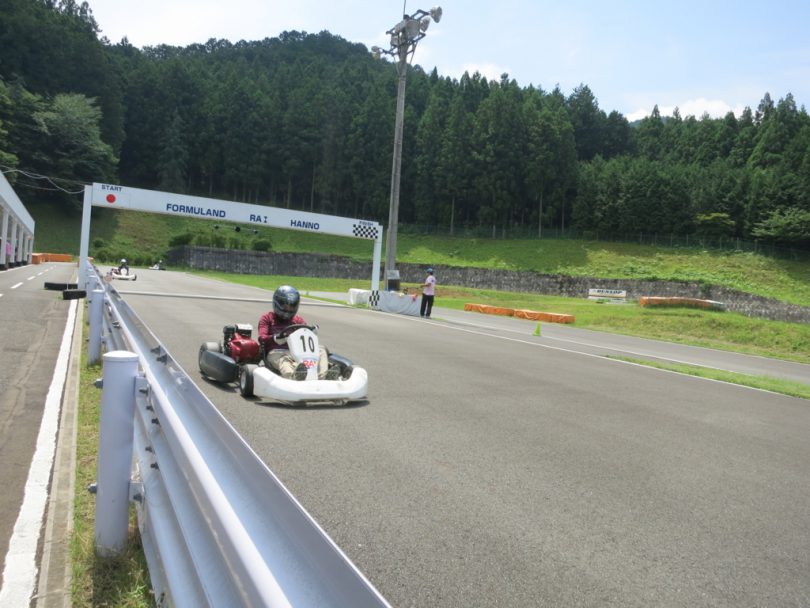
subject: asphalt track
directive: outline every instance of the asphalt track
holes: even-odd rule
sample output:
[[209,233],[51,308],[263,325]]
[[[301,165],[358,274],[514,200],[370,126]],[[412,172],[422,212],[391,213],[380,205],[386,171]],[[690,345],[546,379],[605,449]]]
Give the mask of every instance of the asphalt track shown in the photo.
[[0,424],[0,486],[3,490],[0,494],[0,555],[6,556],[11,536],[23,501],[25,487],[35,449],[56,359],[68,316],[70,302],[63,300],[61,291],[44,290],[44,282],[65,283],[75,279],[75,264],[49,264],[23,266],[0,272]]
[[300,311],[308,321],[319,323],[322,342],[367,368],[370,378],[370,402],[356,407],[290,407],[240,398],[236,389],[207,382],[197,373],[196,356],[201,342],[219,339],[224,324],[256,321],[269,306],[270,293],[170,272],[138,270],[138,282],[115,282],[128,302],[259,455],[394,606],[795,606],[810,605],[810,405],[808,401],[609,360],[605,354],[646,355],[753,373],[810,379],[810,367],[542,324],[541,336],[532,336],[535,323],[436,309],[431,321],[306,300]]

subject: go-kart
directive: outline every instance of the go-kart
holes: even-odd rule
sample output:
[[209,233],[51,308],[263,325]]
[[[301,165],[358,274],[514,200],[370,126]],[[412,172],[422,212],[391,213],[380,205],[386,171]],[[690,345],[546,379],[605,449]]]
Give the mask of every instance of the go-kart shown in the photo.
[[111,278],[125,280],[129,280],[133,281],[137,280],[137,275],[127,267],[122,268],[114,267],[109,270],[108,274]]
[[329,366],[326,379],[318,379],[319,345],[316,325],[291,324],[274,337],[277,342],[285,339],[290,353],[298,365],[303,364],[307,374],[301,379],[286,378],[266,362],[264,350],[258,341],[252,338],[252,325],[239,323],[224,326],[222,342],[206,342],[201,345],[198,358],[199,368],[203,375],[215,381],[225,383],[237,382],[242,396],[263,398],[286,403],[330,402],[345,403],[364,399],[367,395],[368,376],[365,369],[355,365],[348,359],[335,353],[328,352]]

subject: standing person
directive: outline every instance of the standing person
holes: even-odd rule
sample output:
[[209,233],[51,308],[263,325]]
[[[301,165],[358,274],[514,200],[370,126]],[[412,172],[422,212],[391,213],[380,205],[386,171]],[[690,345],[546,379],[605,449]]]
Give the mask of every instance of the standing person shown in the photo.
[[[302,362],[297,368],[295,360],[289,352],[286,338],[275,338],[278,334],[291,325],[307,325],[306,321],[297,314],[300,302],[300,294],[294,287],[287,285],[282,285],[275,290],[273,297],[273,310],[266,313],[259,319],[258,338],[264,348],[266,364],[279,372],[281,376],[286,378],[303,379],[308,372]],[[328,354],[323,346],[319,345],[319,355],[318,376],[321,380],[326,377],[328,366]]]
[[429,273],[424,282],[421,286],[422,290],[422,297],[420,309],[420,317],[426,318],[430,318],[434,301],[436,280],[434,276],[434,272],[432,268],[428,268],[426,272]]

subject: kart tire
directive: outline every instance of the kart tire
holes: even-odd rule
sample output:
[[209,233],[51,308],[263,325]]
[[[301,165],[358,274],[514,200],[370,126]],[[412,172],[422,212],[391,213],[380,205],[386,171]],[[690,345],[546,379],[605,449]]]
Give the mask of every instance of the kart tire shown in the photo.
[[203,353],[208,352],[216,352],[221,353],[222,351],[220,344],[217,342],[209,341],[211,342],[204,342],[201,346],[199,350],[198,357],[198,366],[204,374],[204,367],[202,364]]
[[202,344],[200,348],[200,351],[222,352],[222,348],[219,342],[210,341]]
[[62,291],[63,300],[81,299],[86,297],[86,290],[81,289],[66,289]]
[[254,384],[253,381],[253,372],[258,366],[254,364],[246,364],[241,366],[239,376],[239,384],[240,394],[246,398],[254,396],[253,389]]

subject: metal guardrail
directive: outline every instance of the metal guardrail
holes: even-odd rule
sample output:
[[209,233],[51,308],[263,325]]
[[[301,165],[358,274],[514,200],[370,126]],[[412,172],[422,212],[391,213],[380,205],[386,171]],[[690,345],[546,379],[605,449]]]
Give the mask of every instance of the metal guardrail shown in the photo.
[[[375,607],[389,605],[213,405],[110,284],[103,288],[96,269],[90,268],[87,285],[97,285],[90,298],[103,297],[103,339],[108,351],[128,350],[137,355],[139,371],[132,376],[134,407],[133,458],[128,500],[136,500],[139,526],[156,600],[160,606],[226,607],[245,606]],[[103,491],[100,473],[97,500],[110,500]],[[99,462],[106,457],[100,450]],[[124,394],[130,392],[124,381]],[[95,538],[99,547],[99,528]]]

